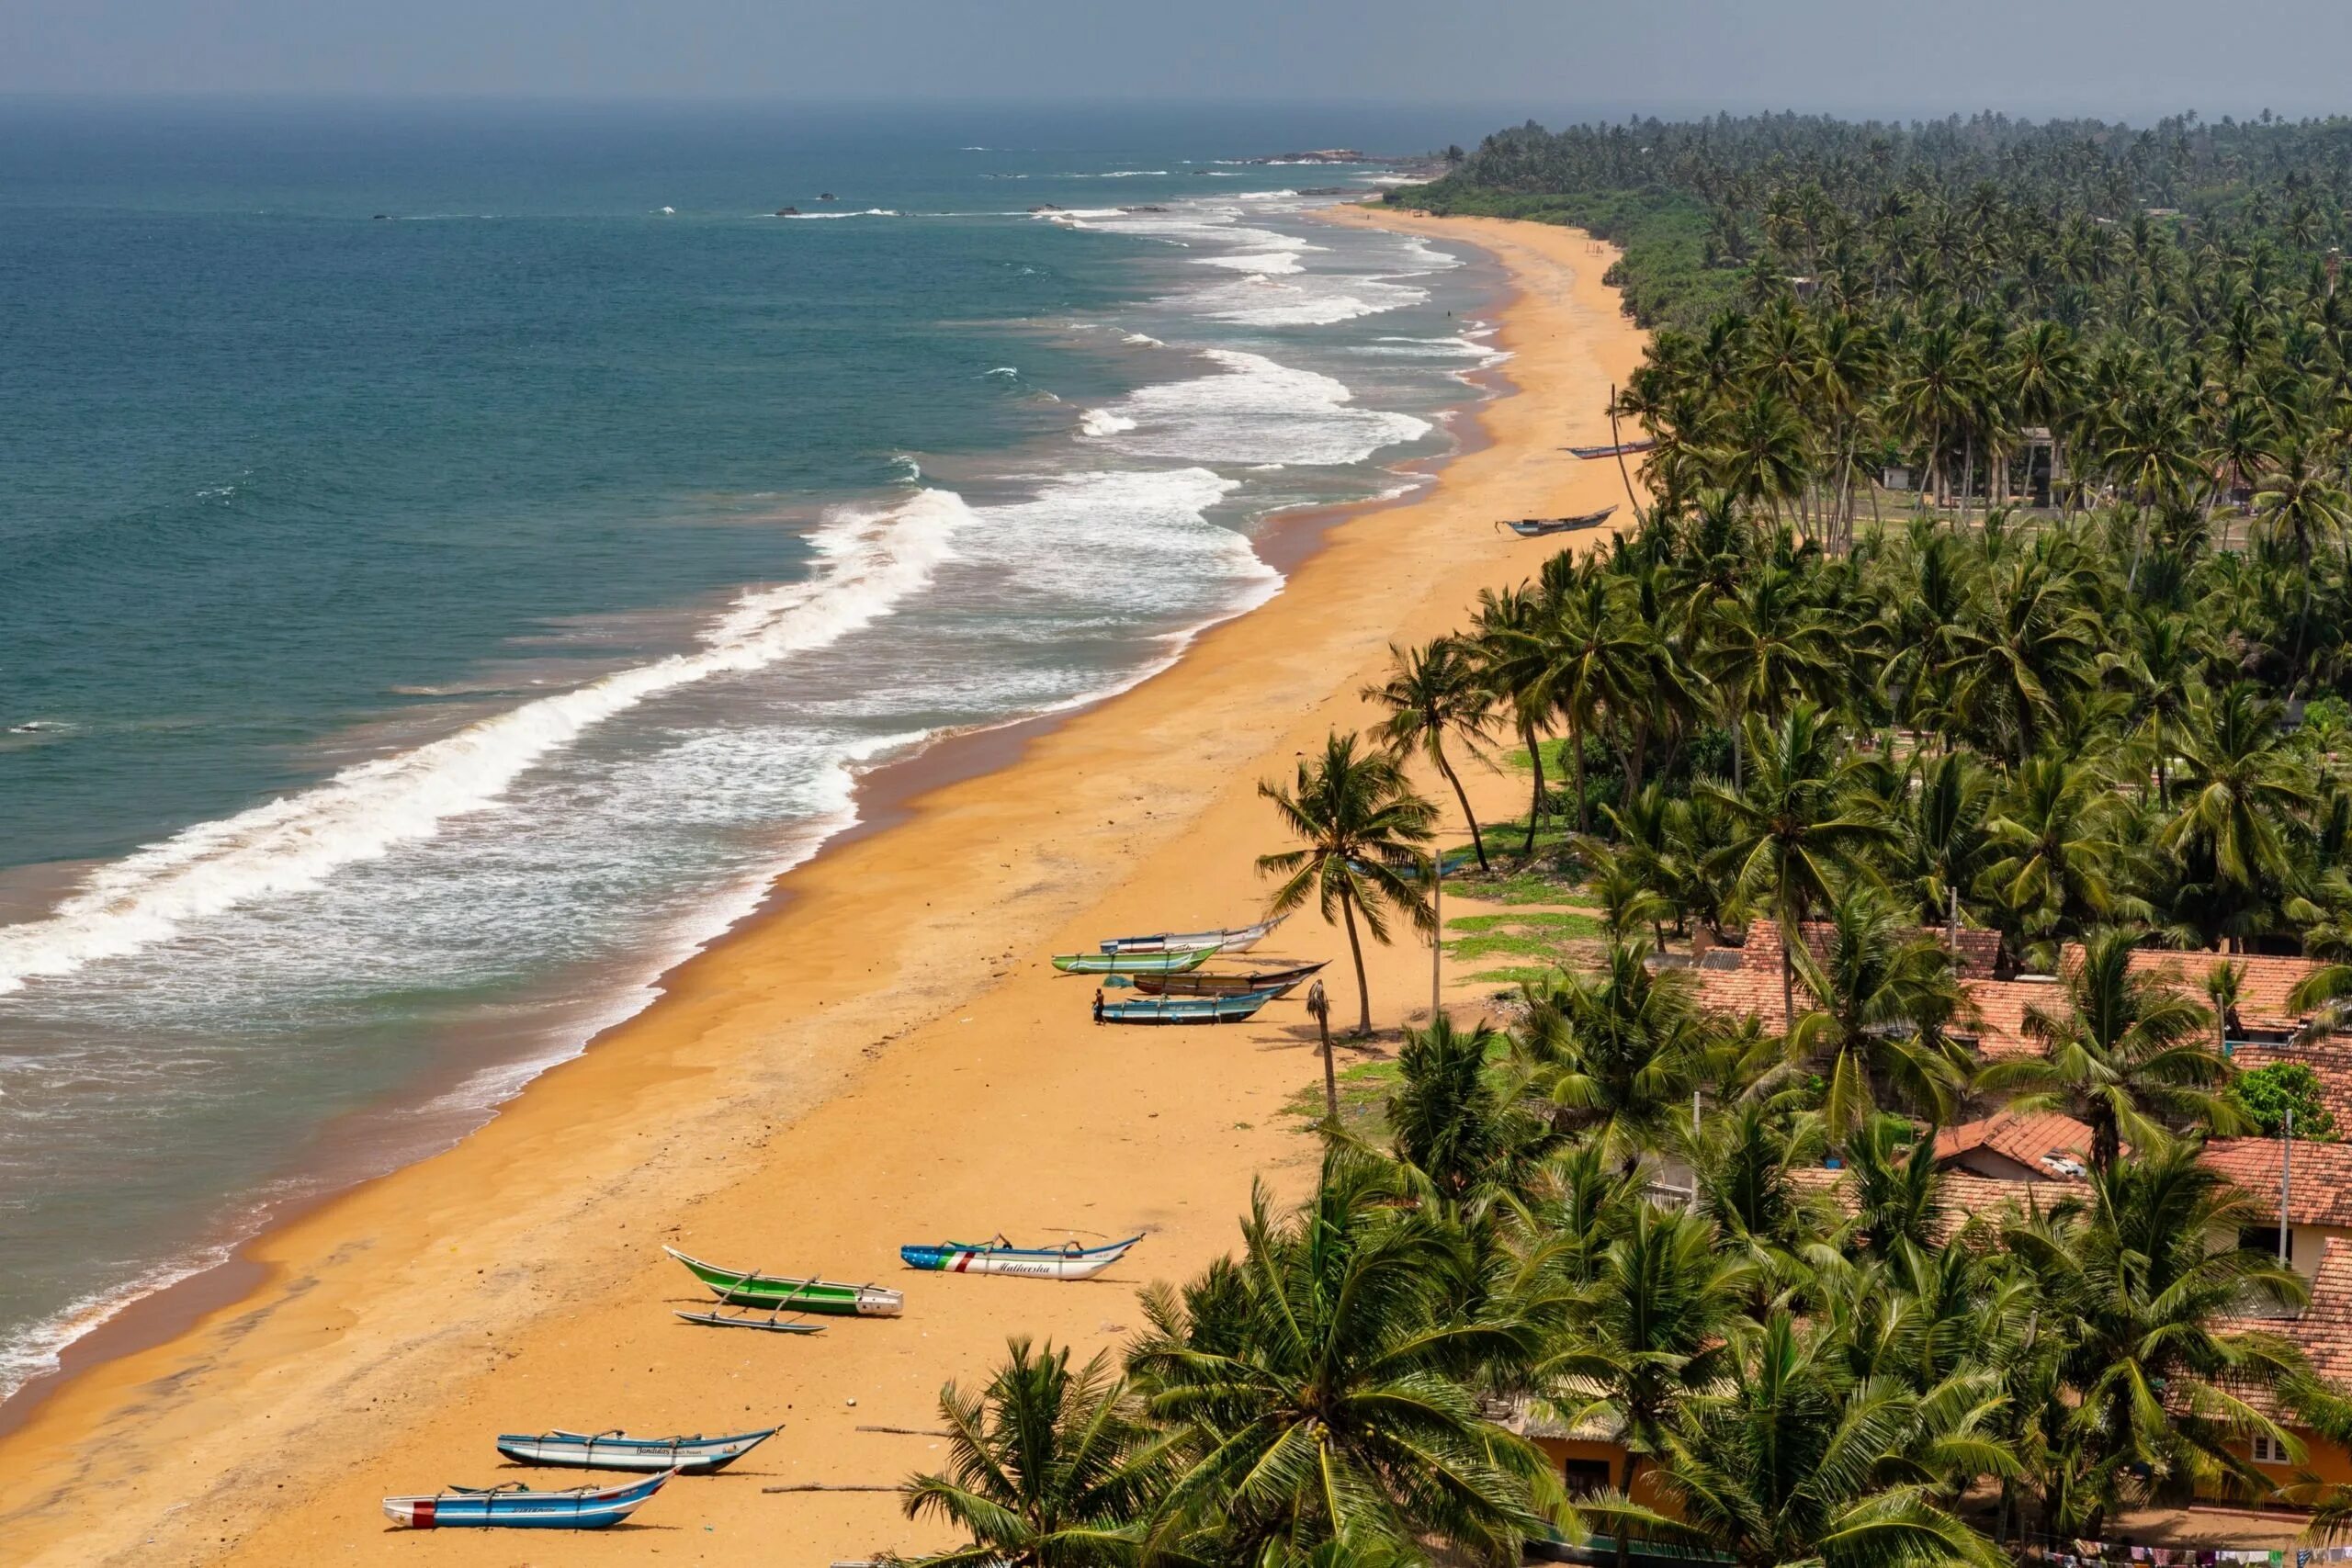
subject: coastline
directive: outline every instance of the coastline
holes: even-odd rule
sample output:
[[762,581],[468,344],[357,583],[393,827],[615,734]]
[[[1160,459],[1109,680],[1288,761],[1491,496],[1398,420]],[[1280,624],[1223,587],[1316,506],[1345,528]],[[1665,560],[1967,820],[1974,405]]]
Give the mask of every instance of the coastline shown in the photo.
[[[1087,1353],[1124,1337],[1138,1282],[1183,1275],[1227,1246],[1255,1171],[1292,1183],[1306,1153],[1279,1107],[1316,1077],[1311,1033],[1293,1006],[1241,1029],[1091,1031],[1083,982],[1055,979],[1042,958],[1116,927],[1239,917],[1261,897],[1249,866],[1272,838],[1253,786],[1329,726],[1360,722],[1356,691],[1391,640],[1455,626],[1478,588],[1532,571],[1544,550],[1493,531],[1492,518],[1606,504],[1618,476],[1556,449],[1598,424],[1601,394],[1640,351],[1577,231],[1348,211],[1332,219],[1413,229],[1495,253],[1513,280],[1498,339],[1516,393],[1479,406],[1433,484],[1332,522],[1273,601],[1201,633],[1172,667],[1087,709],[948,740],[902,765],[905,789],[786,877],[756,915],[663,978],[656,1002],[540,1077],[458,1145],[288,1218],[243,1250],[246,1284],[180,1334],[69,1377],[0,1442],[0,1529],[28,1562],[348,1560],[386,1550],[374,1500],[389,1492],[504,1479],[488,1435],[555,1425],[698,1428],[787,1423],[756,1462],[647,1510],[642,1528],[581,1539],[583,1550],[627,1557],[647,1544],[709,1561],[792,1560],[928,1542],[886,1496],[763,1498],[755,1479],[891,1482],[929,1461],[924,1439],[854,1434],[859,1420],[923,1426],[941,1381],[981,1373],[1009,1332],[1046,1333]],[[887,1278],[910,1294],[906,1319],[839,1325],[806,1343],[692,1331],[668,1316],[682,1279],[655,1243],[774,1269]],[[1130,1262],[1093,1287],[899,1275],[897,1243],[999,1228],[1052,1236],[1064,1228],[1151,1231]],[[1374,997],[1384,1026],[1425,992],[1426,949],[1376,952]],[[1310,912],[1283,932],[1283,951],[1345,958]],[[511,1561],[494,1534],[442,1540],[466,1562]]]

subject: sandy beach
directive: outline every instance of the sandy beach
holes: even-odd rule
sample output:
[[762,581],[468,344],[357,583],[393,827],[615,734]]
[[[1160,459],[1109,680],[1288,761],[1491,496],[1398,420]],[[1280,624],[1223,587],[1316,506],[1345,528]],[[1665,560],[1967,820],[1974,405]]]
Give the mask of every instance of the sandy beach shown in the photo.
[[[1386,645],[1458,627],[1480,589],[1529,576],[1553,547],[1496,531],[1494,520],[1623,504],[1617,467],[1570,457],[1564,444],[1606,438],[1606,390],[1636,363],[1642,339],[1599,281],[1611,258],[1575,230],[1352,210],[1332,215],[1484,247],[1510,275],[1499,340],[1512,392],[1479,409],[1480,434],[1413,499],[1340,522],[1269,604],[1206,633],[1172,669],[1092,710],[964,750],[888,818],[786,877],[770,909],[672,974],[657,1004],[538,1080],[461,1145],[312,1210],[246,1248],[233,1299],[166,1342],[106,1360],[69,1380],[0,1442],[0,1561],[10,1564],[452,1562],[818,1563],[941,1544],[885,1493],[769,1494],[799,1483],[890,1483],[939,1460],[939,1439],[860,1429],[932,1427],[940,1383],[982,1379],[1012,1333],[1113,1351],[1137,1325],[1136,1286],[1188,1274],[1231,1246],[1254,1178],[1295,1191],[1314,1152],[1283,1106],[1319,1079],[1312,1024],[1294,999],[1242,1027],[1122,1031],[1089,1023],[1090,982],[1055,976],[1046,958],[1123,931],[1250,919],[1265,899],[1253,858],[1283,845],[1255,784],[1366,716],[1357,691],[1386,664]],[[505,1468],[490,1442],[502,1430],[720,1431],[781,1423],[781,1435],[721,1477],[678,1481],[621,1529],[565,1537],[389,1530],[379,1499],[449,1483],[576,1485],[581,1473]],[[836,1322],[811,1337],[698,1330],[671,1316],[693,1297],[662,1244],[746,1268],[884,1283],[907,1292],[902,1319]],[[899,1244],[999,1233],[1043,1242],[1146,1234],[1124,1265],[1085,1284],[911,1274],[897,1262]],[[1429,949],[1373,950],[1373,1007],[1383,1031],[1427,1014]],[[1263,952],[1346,963],[1346,941],[1306,911]],[[1470,769],[1474,797],[1498,816],[1518,809],[1518,780]],[[1352,976],[1331,983],[1335,1023],[1353,1021]]]

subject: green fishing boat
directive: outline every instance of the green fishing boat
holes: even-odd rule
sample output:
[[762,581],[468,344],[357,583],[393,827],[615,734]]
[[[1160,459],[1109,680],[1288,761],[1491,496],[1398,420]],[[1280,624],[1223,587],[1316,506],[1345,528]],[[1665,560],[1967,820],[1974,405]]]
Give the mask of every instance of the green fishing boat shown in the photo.
[[846,1316],[899,1316],[904,1308],[902,1292],[876,1286],[774,1276],[711,1265],[667,1247],[663,1249],[687,1268],[724,1303],[788,1312]]
[[1217,951],[1212,946],[1185,951],[1138,953],[1101,953],[1057,955],[1052,958],[1053,966],[1065,973],[1081,975],[1165,975],[1183,973],[1198,967]]

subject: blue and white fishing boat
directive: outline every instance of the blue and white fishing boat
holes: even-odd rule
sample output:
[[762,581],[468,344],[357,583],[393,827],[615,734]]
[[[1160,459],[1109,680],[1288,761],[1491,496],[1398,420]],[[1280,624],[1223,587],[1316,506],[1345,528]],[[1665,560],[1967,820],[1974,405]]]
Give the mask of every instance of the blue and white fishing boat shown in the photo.
[[632,1437],[616,1428],[592,1434],[558,1430],[539,1435],[501,1434],[495,1441],[499,1452],[517,1463],[638,1472],[675,1471],[682,1473],[708,1474],[721,1470],[775,1434],[776,1427],[724,1436]]
[[533,1492],[519,1483],[486,1489],[453,1487],[434,1495],[385,1498],[382,1510],[396,1527],[412,1529],[471,1528],[602,1529],[626,1518],[664,1485],[677,1472],[673,1468],[639,1481],[611,1488],[583,1488],[555,1492]]
[[1193,997],[1145,997],[1130,999],[1098,1001],[1094,1016],[1099,1022],[1131,1024],[1215,1024],[1247,1021],[1276,997],[1275,990],[1261,990],[1226,996]]
[[1001,1235],[989,1243],[977,1244],[910,1245],[899,1248],[902,1260],[910,1268],[922,1270],[1070,1280],[1089,1279],[1118,1262],[1139,1239],[1140,1235],[1092,1248],[1082,1247],[1074,1242],[1054,1248],[1025,1248],[1014,1247]]

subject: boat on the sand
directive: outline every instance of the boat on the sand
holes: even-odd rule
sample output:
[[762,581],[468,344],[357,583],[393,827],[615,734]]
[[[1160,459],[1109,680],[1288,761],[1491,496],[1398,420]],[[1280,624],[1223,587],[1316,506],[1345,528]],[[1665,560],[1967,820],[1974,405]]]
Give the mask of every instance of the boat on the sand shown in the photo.
[[519,1482],[484,1489],[452,1487],[434,1495],[387,1497],[381,1505],[384,1512],[396,1527],[424,1529],[458,1527],[565,1529],[582,1529],[606,1528],[627,1517],[662,1487],[677,1472],[672,1469],[639,1481],[610,1488],[582,1488],[552,1492],[533,1491]]
[[1083,975],[1162,975],[1179,973],[1197,968],[1215,953],[1213,947],[1174,952],[1103,953],[1055,955],[1051,961],[1055,968],[1065,973]]
[[1641,439],[1634,441],[1598,446],[1570,446],[1564,448],[1580,459],[1593,459],[1640,454],[1653,449],[1657,444],[1654,439]]
[[1234,973],[1198,970],[1184,974],[1163,976],[1138,976],[1132,983],[1137,991],[1148,996],[1231,996],[1254,991],[1268,991],[1278,999],[1326,966],[1327,961],[1279,968]]
[[620,1427],[591,1434],[559,1429],[540,1435],[502,1434],[495,1440],[499,1453],[522,1464],[595,1469],[707,1474],[718,1472],[775,1433],[775,1427],[723,1436],[630,1437]]
[[1617,509],[1612,505],[1591,513],[1554,519],[1528,519],[1498,522],[1498,526],[1506,527],[1521,537],[1534,537],[1593,527],[1607,520]]
[[821,1325],[784,1318],[781,1314],[786,1309],[778,1305],[763,1311],[750,1308],[731,1313],[723,1309],[701,1312],[679,1310],[674,1314],[684,1321],[707,1326],[744,1328],[791,1335],[812,1335],[823,1332]]
[[1133,999],[1101,1002],[1094,1014],[1099,1022],[1127,1024],[1210,1024],[1245,1021],[1274,998],[1272,991],[1252,991],[1228,996],[1197,997],[1148,997]]
[[922,1270],[1080,1280],[1092,1277],[1119,1261],[1141,1237],[1137,1236],[1090,1249],[1072,1242],[1057,1248],[1023,1248],[1012,1246],[1002,1235],[982,1244],[911,1245],[900,1247],[901,1259],[910,1268]]
[[1098,944],[1104,954],[1173,953],[1197,950],[1211,953],[1243,953],[1265,938],[1288,917],[1281,916],[1250,926],[1185,933],[1169,932],[1106,940]]
[[850,1284],[820,1280],[763,1275],[758,1271],[727,1269],[691,1257],[666,1246],[663,1250],[688,1269],[725,1303],[836,1316],[898,1316],[903,1309],[903,1297],[899,1292],[870,1284]]

